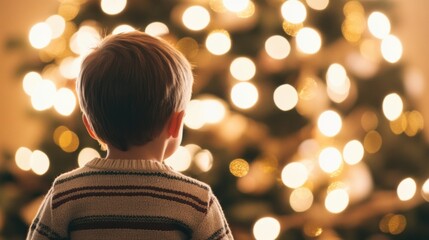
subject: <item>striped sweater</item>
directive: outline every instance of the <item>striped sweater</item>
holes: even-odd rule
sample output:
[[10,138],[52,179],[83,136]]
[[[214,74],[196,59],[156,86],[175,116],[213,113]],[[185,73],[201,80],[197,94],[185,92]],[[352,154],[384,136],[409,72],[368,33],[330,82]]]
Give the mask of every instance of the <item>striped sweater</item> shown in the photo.
[[148,160],[117,160],[97,158],[82,167],[61,175],[54,181],[29,229],[27,240],[64,239],[94,240],[145,239],[233,239],[232,235],[219,203],[208,185],[177,172],[161,162]]

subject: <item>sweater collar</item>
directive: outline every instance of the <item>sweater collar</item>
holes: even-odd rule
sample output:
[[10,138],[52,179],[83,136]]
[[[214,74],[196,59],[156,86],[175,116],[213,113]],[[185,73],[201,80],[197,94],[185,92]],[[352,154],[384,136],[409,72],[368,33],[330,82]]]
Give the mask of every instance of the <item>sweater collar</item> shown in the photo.
[[89,162],[85,166],[87,167],[100,169],[117,170],[139,170],[160,171],[173,171],[173,169],[169,166],[160,161],[155,160],[133,159],[119,159],[99,158],[95,158]]

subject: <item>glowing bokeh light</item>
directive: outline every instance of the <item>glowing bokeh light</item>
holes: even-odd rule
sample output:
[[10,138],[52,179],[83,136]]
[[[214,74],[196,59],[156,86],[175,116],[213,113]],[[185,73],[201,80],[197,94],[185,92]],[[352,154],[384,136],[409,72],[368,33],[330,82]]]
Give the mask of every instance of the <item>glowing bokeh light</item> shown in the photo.
[[52,38],[54,39],[60,37],[64,32],[66,25],[65,19],[62,16],[58,15],[52,15],[45,20],[45,23],[47,23],[51,29],[52,33]]
[[127,24],[123,24],[119,25],[113,29],[112,34],[115,35],[115,34],[131,32],[135,30],[135,28]]
[[364,148],[361,142],[357,140],[351,140],[345,145],[343,149],[343,153],[344,161],[350,165],[354,165],[360,162],[362,159],[364,155]]
[[297,90],[292,86],[288,84],[283,84],[276,88],[273,95],[274,102],[277,107],[281,110],[284,111],[288,111],[292,109],[297,105],[299,97],[298,96]]
[[374,12],[373,12],[369,15],[367,23],[368,23],[368,28],[371,34],[375,37],[379,39],[383,39],[385,37],[389,34],[391,29],[391,25],[389,20],[387,16],[380,12],[376,11]]
[[90,161],[96,158],[100,158],[100,155],[98,151],[92,148],[86,147],[81,150],[78,155],[78,163],[79,167],[83,167],[84,166]]
[[341,131],[342,125],[342,120],[339,114],[336,112],[332,110],[327,110],[323,112],[322,112],[318,118],[317,124],[318,126],[319,131],[324,135],[328,137],[332,137],[336,135]]
[[190,166],[192,162],[192,158],[189,152],[185,147],[181,146],[179,146],[179,147],[171,156],[164,160],[165,164],[169,165],[170,166],[175,170],[181,172],[186,171]]
[[79,55],[86,55],[91,52],[94,48],[98,46],[98,44],[101,40],[101,37],[99,33],[94,27],[88,26],[81,26],[78,31],[74,33],[70,39],[70,49],[75,53]]
[[270,37],[265,41],[265,50],[270,57],[274,59],[280,60],[286,58],[290,54],[291,48],[289,41],[284,37],[279,35],[275,35]]
[[68,130],[64,130],[59,137],[58,142],[58,144],[63,151],[70,153],[76,151],[79,146],[79,144],[80,142],[78,137],[77,134],[72,131]]
[[56,94],[56,87],[54,83],[52,81],[48,80],[43,80],[39,82],[39,84],[35,87],[34,91],[31,96],[31,101],[32,105],[35,110],[40,111],[46,110],[52,107],[54,103],[54,99]]
[[230,65],[230,71],[233,77],[241,81],[247,81],[254,77],[256,73],[256,66],[254,62],[249,58],[245,57],[238,57],[233,60]]
[[298,188],[302,186],[307,181],[309,176],[309,172],[305,165],[303,163],[297,162],[291,162],[286,165],[283,169],[281,173],[281,177],[282,181],[285,185],[286,186],[290,188]]
[[229,167],[231,174],[237,177],[242,177],[246,176],[249,172],[250,167],[247,161],[243,159],[234,159],[234,160],[230,162]]
[[310,8],[315,9],[313,10],[318,10],[320,11],[326,9],[329,4],[329,0],[306,0],[306,2]]
[[424,199],[428,202],[429,202],[429,177],[423,184],[421,190],[421,194]]
[[397,191],[398,198],[402,201],[407,201],[413,198],[416,193],[417,188],[415,180],[411,178],[405,178],[398,184]]
[[325,172],[328,173],[332,173],[338,170],[339,170],[342,165],[342,156],[339,150],[333,147],[329,147],[325,148],[320,152],[318,160],[320,168]]
[[290,204],[292,209],[296,212],[302,212],[306,211],[312,206],[314,197],[312,191],[311,193],[310,189],[306,188],[302,187],[304,188],[298,188],[293,190],[290,196],[289,201]]
[[395,63],[399,61],[401,59],[403,51],[403,47],[401,42],[399,38],[393,35],[389,35],[383,39],[381,43],[381,52],[383,57],[387,62],[391,63]]
[[384,99],[383,100],[382,109],[385,116],[388,120],[392,121],[400,117],[403,111],[403,102],[400,96],[396,93],[391,93],[387,95],[386,95]]
[[183,24],[189,29],[193,31],[199,31],[207,27],[210,22],[210,15],[207,9],[201,6],[195,5],[197,6],[192,6],[186,9],[183,14],[182,17]]
[[278,220],[272,217],[264,217],[259,219],[255,222],[255,223],[253,227],[253,234],[256,240],[272,240],[276,239],[279,235],[280,234],[281,226]]
[[242,109],[248,109],[252,107],[257,103],[259,96],[259,94],[257,89],[252,83],[246,82],[240,82],[233,86],[231,90],[231,99],[234,105]]
[[308,27],[304,27],[297,32],[296,39],[297,47],[300,52],[307,54],[313,54],[317,53],[320,49],[322,44],[322,40],[320,35],[317,31],[313,29]]
[[365,135],[364,142],[364,148],[367,152],[371,153],[375,153],[379,151],[382,145],[382,138],[380,134],[376,131],[375,130],[371,130]]
[[165,35],[169,33],[169,29],[167,25],[161,22],[153,22],[149,24],[148,24],[144,31],[148,34],[152,36],[160,36]]
[[15,154],[15,162],[19,169],[20,168],[22,170],[27,171],[31,169],[30,160],[32,155],[32,151],[29,149],[25,147],[19,147]]
[[33,72],[29,72],[24,76],[23,81],[23,88],[26,94],[30,96],[34,93],[34,91],[37,87],[39,83],[43,80],[40,74],[36,72],[32,71]]
[[208,150],[205,149],[200,151],[196,154],[195,153],[194,160],[196,165],[201,171],[206,172],[210,171],[213,165],[213,157],[212,153]]
[[125,8],[127,4],[127,0],[101,0],[101,8],[103,12],[109,15],[115,15],[121,13]]
[[211,124],[215,124],[221,122],[224,118],[226,114],[226,110],[225,106],[220,100],[214,99],[202,99],[200,103],[201,103],[202,116],[203,116],[205,124],[206,123]]
[[284,19],[289,22],[293,24],[298,24],[304,22],[307,16],[307,11],[304,4],[301,2],[297,0],[287,0],[282,4],[281,9],[281,13]]
[[62,76],[68,79],[76,79],[78,76],[81,68],[82,58],[78,57],[77,58],[73,57],[65,57],[61,62],[59,67],[60,73]]
[[230,36],[228,32],[224,30],[217,30],[210,32],[206,39],[205,44],[206,47],[208,51],[215,55],[222,55],[228,52],[231,48],[231,40]]
[[35,150],[32,154],[30,158],[30,165],[31,169],[34,173],[38,175],[42,175],[46,173],[48,171],[50,164],[48,156],[43,152],[39,150]]
[[349,203],[349,196],[346,190],[342,189],[336,189],[329,192],[328,193],[325,199],[325,206],[328,211],[335,214],[342,212],[346,209]]
[[54,109],[60,114],[64,116],[69,116],[74,110],[76,106],[76,98],[74,94],[70,89],[66,88],[60,88],[57,92],[55,96],[54,105]]
[[230,11],[236,13],[242,12],[243,11],[247,9],[250,3],[250,0],[222,0],[222,2],[225,8]]
[[30,30],[29,35],[29,39],[31,46],[37,49],[41,49],[47,46],[48,46],[51,41],[53,33],[50,27],[47,23],[43,22],[39,22],[34,25],[33,26]]
[[347,78],[347,74],[345,69],[342,65],[337,63],[334,63],[329,66],[327,71],[326,76],[327,85],[329,86],[336,87],[344,85],[345,79]]
[[187,106],[185,118],[184,116],[184,123],[188,128],[195,129],[199,129],[205,125],[205,119],[203,115],[204,110],[203,107],[201,100],[194,99],[189,102]]

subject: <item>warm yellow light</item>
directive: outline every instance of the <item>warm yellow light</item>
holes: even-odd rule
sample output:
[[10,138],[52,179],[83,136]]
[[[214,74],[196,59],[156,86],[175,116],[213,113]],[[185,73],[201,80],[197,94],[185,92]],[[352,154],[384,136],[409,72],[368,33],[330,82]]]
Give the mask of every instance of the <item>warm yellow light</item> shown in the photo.
[[54,103],[54,99],[56,94],[56,87],[54,83],[52,81],[48,80],[43,80],[39,82],[39,84],[35,87],[34,91],[31,96],[31,101],[32,105],[35,110],[40,111],[46,110],[52,107]]
[[362,113],[361,122],[362,128],[366,131],[370,131],[376,129],[378,125],[378,118],[376,114],[374,112],[370,111],[366,111],[363,115]]
[[326,9],[329,3],[329,0],[306,0],[306,2],[309,6],[311,8],[315,10],[319,10],[320,11]]
[[57,92],[55,96],[54,105],[54,109],[60,114],[64,116],[69,116],[74,110],[76,106],[76,98],[74,94],[70,89],[66,88],[60,88]]
[[397,194],[400,200],[403,201],[407,201],[413,198],[416,192],[417,187],[415,182],[414,179],[410,178],[405,178],[407,179],[403,179],[398,185],[397,190]]
[[364,147],[366,151],[370,153],[374,153],[378,152],[382,145],[382,138],[380,134],[377,131],[373,130],[369,132],[368,132],[365,137],[364,140]]
[[206,47],[208,51],[215,55],[222,55],[228,52],[231,48],[231,41],[230,36],[228,32],[224,30],[215,30],[210,33],[207,38],[205,42]]
[[309,172],[308,170],[304,164],[299,162],[291,162],[286,165],[283,169],[281,173],[281,177],[282,181],[285,185],[286,186],[290,188],[297,188],[302,186],[307,181],[309,176]]
[[246,82],[240,82],[233,86],[231,90],[231,99],[234,105],[242,109],[248,109],[254,106],[258,100],[259,94],[257,89],[252,83]]
[[298,50],[306,54],[314,54],[318,52],[320,50],[322,42],[320,34],[315,30],[311,28],[307,27],[303,27],[305,28],[300,29],[297,34],[296,37],[296,41]]
[[202,114],[204,118],[204,123],[215,124],[221,122],[224,118],[226,114],[226,110],[225,106],[220,100],[214,99],[204,99],[200,101],[201,105],[201,108],[203,112]]
[[292,109],[297,105],[298,101],[298,94],[296,89],[292,86],[288,84],[283,84],[276,88],[273,95],[274,102],[277,107],[281,110],[284,111],[288,111]]
[[343,149],[343,153],[344,161],[350,165],[354,165],[360,162],[362,159],[364,155],[364,148],[361,142],[357,140],[351,140],[345,145]]
[[169,33],[169,29],[167,25],[161,22],[153,22],[149,24],[148,24],[146,28],[145,27],[145,32],[150,35],[155,36],[160,36],[165,35]]
[[135,30],[135,28],[127,24],[124,24],[120,25],[114,28],[112,32],[113,35],[121,33],[131,32]]
[[250,1],[248,0],[222,0],[222,2],[225,8],[230,11],[236,13],[242,12],[243,11],[247,9],[250,3]]
[[201,170],[201,171],[206,172],[210,171],[213,165],[213,157],[210,151],[208,150],[200,150],[194,157],[196,166]]
[[49,26],[51,28],[52,34],[52,38],[54,39],[60,37],[64,32],[66,24],[65,20],[62,16],[58,15],[53,15],[48,18],[45,21]]
[[32,71],[33,72],[29,72],[24,76],[23,81],[23,88],[26,94],[30,96],[33,94],[38,85],[43,80],[40,74]]
[[346,190],[344,189],[336,189],[331,191],[327,194],[327,195],[325,199],[325,206],[328,211],[336,214],[344,211],[347,207],[349,203],[349,196]]
[[184,123],[188,128],[195,129],[199,129],[205,125],[205,119],[203,115],[204,110],[203,107],[201,100],[198,100],[194,99],[189,102],[186,110],[186,114],[184,118]]
[[326,77],[327,85],[327,92],[330,99],[335,102],[339,103],[345,100],[349,94],[351,84],[346,72],[345,68],[340,64],[336,63],[330,65],[327,71]]
[[86,147],[88,148],[84,148],[79,152],[78,157],[78,163],[79,167],[83,167],[87,163],[95,158],[100,158],[100,155],[98,151],[92,148]]
[[48,156],[43,152],[39,150],[35,150],[32,154],[30,158],[30,166],[32,171],[38,175],[42,175],[46,173],[48,171],[50,164]]
[[207,27],[210,22],[210,15],[207,9],[201,6],[195,5],[197,6],[192,6],[186,9],[183,14],[182,17],[183,24],[189,29],[193,31],[199,31]]
[[79,55],[86,55],[91,52],[94,48],[98,46],[98,44],[101,40],[101,37],[98,31],[94,28],[90,26],[83,26],[79,28],[79,30],[75,33],[74,33],[70,39],[70,47],[73,52]]
[[302,212],[306,211],[312,206],[313,202],[313,193],[307,188],[302,187],[304,188],[298,188],[293,190],[290,196],[289,201],[290,204],[292,209],[296,212]]
[[125,8],[127,4],[127,0],[101,0],[101,8],[103,12],[109,15],[115,15],[121,13]]
[[64,151],[70,153],[76,151],[79,146],[79,139],[77,135],[73,131],[67,130],[62,132],[58,140],[58,144],[61,148]]
[[279,236],[280,232],[281,226],[278,220],[272,217],[264,217],[259,219],[255,222],[255,223],[253,227],[253,234],[256,240],[273,240],[277,238]]
[[400,40],[400,39],[393,35],[389,35],[383,39],[381,43],[381,51],[383,58],[387,61],[391,63],[395,63],[399,61],[402,56],[403,50],[402,44]]
[[400,117],[403,111],[403,103],[401,97],[396,93],[389,93],[383,100],[382,108],[385,116],[388,120],[392,121]]
[[429,202],[429,178],[427,179],[426,180],[422,186],[421,193],[422,197],[428,202]]
[[190,167],[192,160],[191,156],[189,152],[185,147],[181,146],[176,150],[176,152],[166,159],[165,158],[165,163],[170,166],[175,170],[181,172],[186,171]]
[[389,20],[387,16],[381,12],[375,11],[370,14],[368,18],[368,27],[371,34],[377,38],[382,39],[387,36],[390,32],[391,29],[391,25]]
[[77,58],[73,57],[65,57],[61,62],[59,68],[60,74],[64,77],[68,79],[76,79],[78,76],[81,68],[82,58],[78,57]]
[[291,47],[287,39],[282,36],[278,35],[275,35],[268,38],[265,43],[265,49],[268,55],[274,59],[278,60],[286,58],[290,53],[291,49]]
[[16,151],[15,156],[15,162],[18,167],[22,170],[27,171],[31,169],[30,160],[32,155],[32,151],[29,149],[25,147],[21,147]]
[[256,66],[253,61],[249,58],[245,57],[239,57],[235,59],[231,63],[230,67],[230,71],[232,75],[232,76],[238,80],[245,81],[249,80],[255,76],[256,72]]
[[317,123],[319,131],[324,135],[330,137],[332,137],[336,135],[341,131],[342,125],[342,120],[339,114],[336,112],[332,110],[328,110],[323,112],[322,112],[319,117]]
[[342,165],[342,156],[339,150],[333,147],[327,147],[320,152],[318,160],[320,168],[325,172],[328,173],[332,173],[340,169]]
[[282,4],[281,9],[281,13],[284,19],[289,22],[293,24],[298,24],[304,22],[307,16],[307,11],[304,4],[301,2],[297,0],[287,0]]
[[249,172],[249,165],[247,161],[243,159],[234,159],[234,160],[230,162],[229,167],[231,174],[237,177],[242,177],[246,176]]
[[43,22],[39,22],[34,25],[33,26],[30,30],[29,35],[29,39],[30,43],[33,47],[37,49],[41,49],[47,46],[48,46],[51,41],[53,33],[50,27],[47,23]]

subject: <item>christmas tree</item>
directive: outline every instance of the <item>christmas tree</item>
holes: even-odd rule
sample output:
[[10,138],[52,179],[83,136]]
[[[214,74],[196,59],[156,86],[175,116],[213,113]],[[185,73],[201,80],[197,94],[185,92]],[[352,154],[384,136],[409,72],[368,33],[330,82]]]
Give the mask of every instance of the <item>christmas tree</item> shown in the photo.
[[236,239],[428,239],[427,221],[429,189],[426,158],[428,147],[422,136],[423,117],[413,106],[412,96],[418,92],[421,80],[402,58],[402,45],[388,16],[392,6],[390,1],[268,0],[143,1],[133,0],[61,0],[57,12],[32,27],[28,38],[39,57],[22,64],[23,90],[29,95],[29,107],[35,118],[42,118],[46,124],[46,136],[38,149],[20,148],[7,158],[15,167],[0,173],[0,236],[6,239],[22,239],[42,199],[55,177],[64,172],[83,165],[91,159],[105,154],[100,146],[85,131],[77,105],[74,87],[82,59],[105,35],[138,29],[167,40],[180,50],[194,66],[195,79],[193,98],[187,109],[183,143],[175,155],[165,161],[174,168],[210,184],[221,203]]

